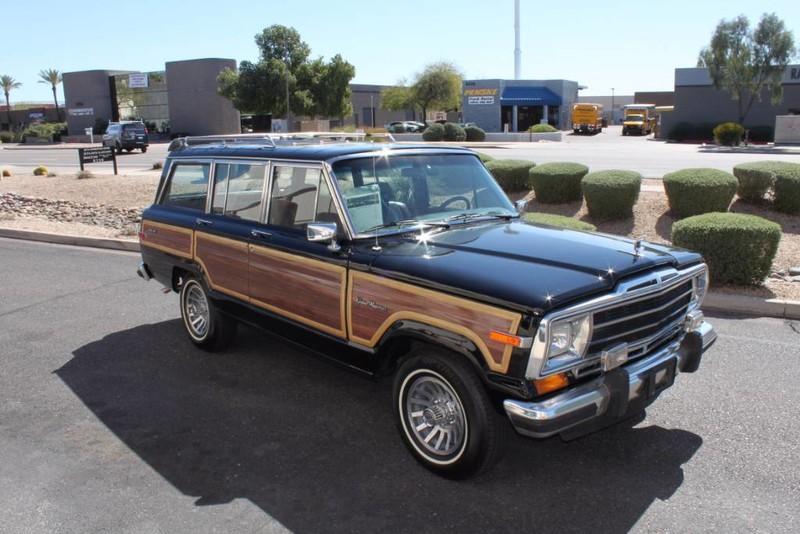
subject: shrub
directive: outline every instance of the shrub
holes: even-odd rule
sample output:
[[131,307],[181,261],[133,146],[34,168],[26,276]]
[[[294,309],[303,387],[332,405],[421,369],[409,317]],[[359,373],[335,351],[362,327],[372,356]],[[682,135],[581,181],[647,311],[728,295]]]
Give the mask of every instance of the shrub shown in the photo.
[[591,217],[602,219],[621,219],[630,217],[633,213],[633,207],[638,198],[641,186],[642,177],[638,172],[619,170],[608,170],[587,174],[581,181],[582,192],[587,204],[588,211]]
[[737,123],[731,122],[728,122],[717,125],[713,130],[713,135],[716,142],[721,145],[726,146],[735,146],[739,145],[744,134],[744,127]]
[[548,124],[537,124],[530,127],[528,131],[531,133],[547,133],[558,132],[558,129]]
[[525,160],[503,159],[493,159],[485,162],[486,167],[491,173],[504,191],[509,192],[528,190],[530,186],[529,170],[535,166],[534,161]]
[[537,224],[541,224],[577,230],[588,231],[596,231],[597,229],[594,225],[569,217],[551,214],[541,213],[526,213],[523,217],[525,221]]
[[466,141],[470,141],[481,142],[485,140],[486,136],[486,132],[479,127],[475,126],[468,126],[464,129],[466,136]]
[[15,136],[12,132],[4,130],[5,131],[0,131],[0,143],[10,143],[14,142],[15,138]]
[[39,123],[28,126],[22,133],[22,138],[30,137],[51,138],[55,141],[59,141],[62,135],[66,135],[67,131],[67,127],[66,123]]
[[464,128],[457,124],[448,122],[444,124],[444,137],[443,137],[445,141],[456,141],[461,142],[466,140],[466,134]]
[[87,170],[84,170],[79,172],[76,176],[77,179],[91,179],[95,177],[93,173],[92,172]]
[[33,175],[38,176],[45,176],[49,173],[47,167],[41,166],[37,166],[33,171]]
[[10,177],[12,176],[11,172],[7,169],[3,169],[2,173],[2,177]]
[[482,162],[486,163],[495,159],[494,157],[488,154],[481,152],[476,152],[478,151],[475,152],[481,160]]
[[754,126],[748,129],[748,137],[749,141],[753,142],[762,143],[772,142],[774,139],[773,126]]
[[162,162],[158,161],[152,164],[152,170],[159,170],[163,168],[163,166]]
[[700,252],[709,266],[709,273],[712,281],[719,283],[729,283],[745,285],[759,285],[770,272],[772,261],[777,251],[781,235],[781,228],[778,224],[753,215],[729,213],[708,213],[691,217],[675,223],[672,228],[672,240],[675,245]]
[[774,206],[776,210],[792,214],[796,214],[800,213],[800,164],[791,164],[787,163],[784,168],[775,172],[774,197]]
[[666,174],[663,178],[663,182],[671,211],[676,216],[681,218],[708,212],[722,212],[727,211],[737,189],[738,181],[733,175],[716,169],[690,168]]
[[423,135],[423,139],[426,141],[440,141],[444,138],[445,130],[444,126],[438,123],[435,123],[430,125],[424,130]]
[[713,138],[713,130],[715,125],[711,123],[692,123],[684,121],[675,125],[670,131],[668,137],[673,140],[679,141],[694,140],[700,141],[705,140],[709,140]]
[[576,163],[555,162],[543,164],[529,170],[531,184],[535,192],[537,200],[543,203],[561,203],[582,200],[581,181],[590,169],[584,165]]
[[733,169],[733,173],[738,181],[737,195],[743,200],[749,202],[756,202],[762,200],[767,191],[773,186],[775,179],[774,171],[769,162],[753,162],[736,165]]

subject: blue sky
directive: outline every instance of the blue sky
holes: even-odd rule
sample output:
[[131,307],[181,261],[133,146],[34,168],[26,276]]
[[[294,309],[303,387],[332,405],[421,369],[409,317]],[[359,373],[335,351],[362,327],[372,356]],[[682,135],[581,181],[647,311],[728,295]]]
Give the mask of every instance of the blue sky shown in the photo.
[[[12,95],[12,101],[47,101],[52,97],[47,85],[36,83],[39,69],[54,68],[65,71],[105,68],[149,71],[162,69],[165,61],[206,57],[256,59],[257,51],[252,37],[263,28],[276,23],[295,27],[312,49],[312,55],[328,57],[339,52],[356,67],[356,83],[392,83],[410,77],[426,63],[441,60],[453,61],[468,78],[513,77],[513,0],[369,0],[268,0],[250,1],[228,0],[141,0],[122,2],[68,0],[4,1],[0,74],[11,74],[24,85]],[[618,94],[631,94],[636,90],[671,90],[674,67],[694,66],[699,49],[707,43],[718,20],[744,14],[756,21],[764,11],[774,11],[785,20],[800,44],[800,1],[744,1],[674,0],[670,2],[521,0],[522,24],[522,78],[567,78],[588,86],[585,95],[609,94],[612,86]]]

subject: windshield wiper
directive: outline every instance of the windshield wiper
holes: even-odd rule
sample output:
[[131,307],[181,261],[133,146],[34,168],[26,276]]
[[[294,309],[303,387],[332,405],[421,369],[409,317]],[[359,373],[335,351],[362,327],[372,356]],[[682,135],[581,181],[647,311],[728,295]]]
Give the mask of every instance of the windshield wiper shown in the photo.
[[407,225],[418,225],[424,227],[435,227],[448,228],[451,226],[446,222],[422,221],[414,219],[406,219],[408,220],[392,221],[374,226],[363,231],[364,234],[377,231],[382,229],[399,227]]
[[511,220],[519,215],[508,214],[494,213],[490,212],[488,213],[463,213],[449,217],[444,221],[464,221],[464,222],[476,219],[485,218],[494,218],[506,220]]

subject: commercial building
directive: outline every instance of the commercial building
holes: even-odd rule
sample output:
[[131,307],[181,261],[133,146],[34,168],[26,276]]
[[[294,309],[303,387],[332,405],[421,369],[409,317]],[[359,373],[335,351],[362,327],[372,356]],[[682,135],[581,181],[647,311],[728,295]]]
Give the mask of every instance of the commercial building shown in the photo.
[[81,135],[87,127],[102,130],[107,122],[134,118],[144,120],[153,131],[164,132],[202,134],[215,134],[238,133],[240,129],[240,115],[230,101],[217,94],[217,75],[226,68],[236,69],[236,61],[231,59],[208,58],[202,59],[168,62],[163,71],[147,72],[116,70],[95,70],[64,73],[63,80],[67,123],[69,135]]
[[[712,126],[723,122],[739,120],[738,102],[732,99],[729,92],[715,88],[707,68],[679,68],[675,70],[674,95],[674,111],[662,115],[662,130],[668,137],[677,124],[684,123],[696,127],[704,125]],[[770,99],[769,91],[765,89],[760,98],[755,100],[744,121],[744,126],[749,128],[760,127],[774,128],[777,115],[793,115],[800,114],[800,65],[790,65],[786,70],[782,79],[783,97],[781,103],[773,104]]]
[[566,80],[520,80],[485,79],[463,81],[462,116],[464,122],[472,122],[488,132],[523,132],[535,124],[546,123],[560,129],[571,128],[570,119],[572,104],[577,101],[579,86],[577,82]]

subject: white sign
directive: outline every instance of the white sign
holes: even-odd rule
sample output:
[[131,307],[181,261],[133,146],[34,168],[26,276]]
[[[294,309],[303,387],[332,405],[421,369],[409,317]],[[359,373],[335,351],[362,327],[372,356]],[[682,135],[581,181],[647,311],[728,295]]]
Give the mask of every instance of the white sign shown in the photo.
[[147,88],[149,85],[148,73],[130,73],[129,75],[129,79],[128,88]]
[[468,105],[493,105],[495,102],[495,96],[468,96],[467,101]]
[[94,115],[94,108],[72,108],[67,111],[70,116],[89,116]]

